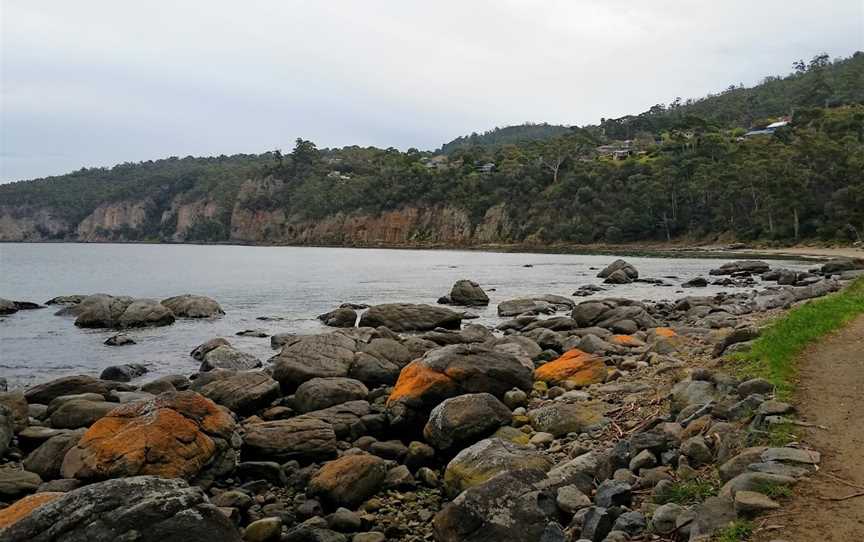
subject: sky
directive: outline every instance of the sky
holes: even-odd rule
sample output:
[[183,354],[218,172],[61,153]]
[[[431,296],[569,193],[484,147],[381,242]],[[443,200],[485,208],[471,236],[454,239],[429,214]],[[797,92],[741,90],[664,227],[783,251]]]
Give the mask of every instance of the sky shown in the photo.
[[473,0],[424,2],[403,0],[340,1],[264,0],[149,0],[143,3],[111,0],[0,0],[0,182],[62,174],[76,169],[174,156],[258,153],[277,148],[288,151],[297,137],[314,140],[320,148],[348,145],[432,149],[460,135],[528,121],[583,125],[645,110],[652,105],[719,91],[733,84],[755,85],[763,76],[789,74],[792,62],[826,52],[833,58],[864,49],[864,0],[833,0],[817,3],[799,0]]

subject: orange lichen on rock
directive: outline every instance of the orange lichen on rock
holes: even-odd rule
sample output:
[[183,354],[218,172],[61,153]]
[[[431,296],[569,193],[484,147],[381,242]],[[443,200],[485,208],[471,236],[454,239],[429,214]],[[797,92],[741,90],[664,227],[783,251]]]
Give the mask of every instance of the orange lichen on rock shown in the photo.
[[676,337],[677,333],[671,328],[667,327],[658,327],[653,329],[654,336],[668,338]]
[[614,335],[607,340],[607,341],[613,344],[621,346],[631,347],[635,347],[644,346],[644,342],[637,338],[630,335]]
[[30,515],[35,509],[44,504],[51,502],[64,495],[64,492],[45,492],[38,493],[22,498],[6,508],[0,510],[0,529],[3,529]]
[[217,450],[215,438],[229,438],[235,427],[233,419],[210,400],[194,392],[165,393],[152,400],[122,405],[92,425],[74,448],[65,455],[61,470],[64,477],[84,479],[101,479],[141,475],[154,475],[170,478],[191,478],[210,462]]
[[402,369],[392,392],[388,399],[388,404],[401,399],[419,399],[429,392],[434,392],[454,386],[453,380],[447,375],[432,369],[419,361],[414,361]]
[[577,349],[568,351],[558,358],[539,367],[534,372],[534,379],[554,384],[566,381],[577,386],[586,386],[604,381],[608,372],[605,364],[601,358]]

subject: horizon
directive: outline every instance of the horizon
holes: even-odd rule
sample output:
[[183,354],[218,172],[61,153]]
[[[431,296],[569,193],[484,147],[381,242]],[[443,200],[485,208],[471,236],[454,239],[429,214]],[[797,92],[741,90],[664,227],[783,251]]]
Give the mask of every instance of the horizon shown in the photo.
[[[519,2],[461,8],[466,20],[442,19],[453,27],[442,30],[434,24],[453,11],[442,4],[433,8],[387,4],[377,16],[348,3],[334,7],[264,3],[246,9],[237,25],[230,4],[207,4],[208,12],[158,3],[139,8],[94,1],[74,6],[48,2],[35,6],[2,2],[2,183],[54,176],[78,170],[173,157],[259,154],[273,149],[290,150],[296,137],[308,138],[324,149],[348,146],[433,150],[461,135],[530,122],[582,126],[643,111],[677,97],[697,99],[735,85],[754,86],[766,77],[788,75],[794,62],[826,51],[834,60],[864,49],[861,4],[847,0],[828,13],[811,13],[804,3],[770,2],[748,10],[748,20],[738,21],[734,6],[694,5],[684,13],[670,2],[650,7],[631,2],[611,7],[594,2],[532,6]],[[807,25],[807,35],[788,39],[788,29]],[[632,61],[645,49],[657,63]],[[691,43],[686,50],[671,42]],[[319,34],[335,30],[337,38]]]

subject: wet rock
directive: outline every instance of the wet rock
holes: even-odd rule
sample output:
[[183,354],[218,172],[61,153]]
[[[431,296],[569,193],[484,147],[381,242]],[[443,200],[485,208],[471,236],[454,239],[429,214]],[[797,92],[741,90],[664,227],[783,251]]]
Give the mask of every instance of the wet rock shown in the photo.
[[532,384],[532,370],[511,354],[503,353],[484,346],[469,344],[446,346],[429,352],[419,359],[410,363],[403,369],[387,402],[388,414],[392,423],[397,424],[409,423],[425,416],[427,412],[446,398],[468,393],[489,393],[497,397],[514,388],[530,391]]
[[306,416],[283,420],[277,420],[246,424],[243,440],[243,456],[284,461],[292,459],[315,460],[335,456],[337,448],[336,436],[330,423],[314,418]]
[[546,472],[552,467],[550,460],[532,447],[517,444],[496,438],[481,441],[461,451],[447,465],[444,475],[444,484],[449,495],[455,495],[468,488],[476,486],[502,472],[520,469],[531,469]]
[[171,310],[152,299],[134,299],[127,297],[115,297],[102,294],[97,294],[87,298],[74,307],[78,315],[75,321],[75,326],[87,328],[128,328],[171,325],[174,321],[175,317]]
[[236,336],[258,338],[265,338],[269,337],[269,333],[263,329],[247,329],[235,333]]
[[69,450],[62,463],[61,472],[64,477],[89,480],[152,474],[172,478],[193,478],[206,467],[218,473],[234,467],[235,452],[233,442],[238,440],[233,419],[210,400],[194,392],[166,392],[151,400],[118,406],[108,415],[100,419],[87,430],[76,446]]
[[377,492],[383,484],[388,470],[386,461],[373,455],[365,454],[347,455],[327,463],[310,479],[308,493],[335,507],[342,506],[354,508]]
[[682,288],[699,288],[708,286],[708,281],[703,277],[696,277],[692,279],[681,284]]
[[170,309],[177,318],[212,318],[221,316],[225,314],[219,303],[208,297],[188,294],[168,298],[161,301],[162,305]]
[[142,364],[124,364],[120,365],[110,366],[105,368],[100,375],[100,379],[122,382],[128,382],[147,373],[148,371],[147,367]]
[[[280,396],[280,385],[265,372],[261,371],[247,371],[239,372],[216,370],[200,377],[193,383],[192,389],[203,395],[216,403],[222,405],[239,414],[250,414],[267,406]],[[216,378],[206,378],[211,375]]]
[[41,494],[40,503],[28,503],[5,524],[0,519],[0,538],[7,540],[29,540],[35,542],[54,540],[69,542],[89,542],[99,540],[183,540],[189,542],[240,542],[240,535],[225,515],[210,503],[200,488],[188,486],[183,480],[158,478],[153,476],[139,476],[91,484],[64,494]]
[[602,281],[606,284],[629,284],[633,281],[624,270],[616,270],[610,274]]
[[103,344],[110,346],[120,346],[136,344],[134,340],[126,334],[120,333],[106,339]]
[[489,304],[489,300],[488,296],[478,284],[472,281],[463,279],[456,282],[451,289],[449,296],[450,302],[455,305],[472,306],[485,306]]
[[191,384],[188,378],[182,375],[167,375],[146,383],[142,385],[141,390],[156,395],[169,391],[183,391],[189,389]]
[[602,412],[604,408],[602,404],[575,403],[561,402],[557,401],[527,412],[532,426],[536,430],[550,433],[558,437],[571,433],[580,433],[601,427],[609,423],[609,419],[604,417]]
[[365,399],[370,392],[365,385],[358,380],[342,377],[328,377],[326,378],[314,378],[303,383],[297,388],[294,398],[294,406],[301,412],[309,412],[322,409],[350,401]]
[[320,315],[317,318],[322,321],[325,325],[330,327],[349,328],[354,327],[357,322],[357,312],[350,308],[338,308],[334,310]]
[[536,489],[535,484],[542,479],[542,472],[519,470],[504,473],[463,492],[440,510],[433,520],[435,539],[439,542],[516,542],[545,540],[543,536],[549,523],[554,519],[554,509],[550,510],[543,504],[554,503],[554,495]]
[[245,353],[235,349],[231,346],[222,345],[211,350],[205,354],[200,368],[200,372],[204,372],[216,369],[224,369],[241,371],[254,369],[262,366],[261,361],[251,354]]
[[416,331],[425,331],[437,328],[452,329],[459,329],[461,325],[462,314],[443,307],[438,307],[426,305],[402,304],[379,304],[371,307],[361,316],[359,325],[371,327],[383,326],[395,332]]
[[423,432],[426,440],[439,449],[448,449],[454,446],[472,443],[487,436],[500,426],[509,423],[511,419],[511,411],[493,395],[486,393],[467,394],[447,399],[432,410]]
[[525,298],[521,299],[513,299],[500,302],[497,308],[498,316],[503,317],[515,316],[527,314],[548,314],[555,311],[555,306],[543,300],[531,298]]
[[534,378],[552,385],[567,384],[571,387],[583,387],[604,382],[608,373],[606,366],[602,359],[598,357],[578,349],[572,349],[553,361],[543,364],[534,371]]

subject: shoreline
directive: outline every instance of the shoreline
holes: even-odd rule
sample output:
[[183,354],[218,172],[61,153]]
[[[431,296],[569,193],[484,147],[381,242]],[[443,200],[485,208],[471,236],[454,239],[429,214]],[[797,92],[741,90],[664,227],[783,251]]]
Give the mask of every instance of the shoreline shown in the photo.
[[606,244],[576,244],[560,243],[554,244],[494,243],[467,245],[441,244],[393,244],[385,243],[361,245],[327,244],[297,244],[225,242],[205,243],[199,242],[133,241],[87,241],[65,240],[44,240],[40,241],[0,241],[0,245],[7,244],[106,244],[133,245],[175,245],[313,248],[381,249],[402,250],[441,250],[509,253],[567,254],[636,256],[665,258],[686,257],[713,259],[745,259],[750,258],[773,259],[797,259],[819,262],[837,258],[864,259],[864,249],[852,246],[836,247],[801,245],[779,248],[690,244],[660,243],[610,245]]

